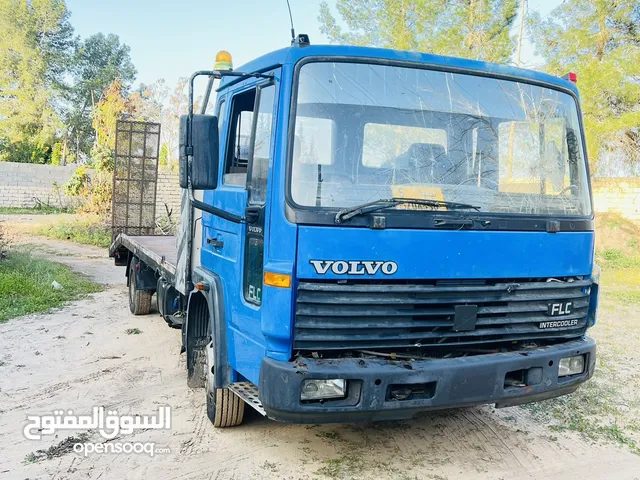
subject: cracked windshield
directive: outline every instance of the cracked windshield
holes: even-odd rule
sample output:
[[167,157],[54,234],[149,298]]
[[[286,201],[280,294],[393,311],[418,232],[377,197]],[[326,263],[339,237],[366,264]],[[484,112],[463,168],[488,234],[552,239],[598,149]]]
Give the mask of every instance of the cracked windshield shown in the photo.
[[[356,63],[317,62],[304,65],[300,70],[297,98],[291,184],[291,197],[296,204],[306,207],[344,208],[383,198],[395,197],[443,200],[477,205],[482,212],[551,215],[587,215],[591,213],[586,169],[576,103],[569,94],[535,85],[486,77],[402,67]],[[393,207],[397,209],[421,208],[406,204]]]

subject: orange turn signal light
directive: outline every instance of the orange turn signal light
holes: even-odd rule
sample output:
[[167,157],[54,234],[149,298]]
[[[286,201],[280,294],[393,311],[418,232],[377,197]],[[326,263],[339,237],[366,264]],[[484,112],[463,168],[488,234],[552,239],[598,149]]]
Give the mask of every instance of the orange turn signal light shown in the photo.
[[282,274],[265,271],[264,274],[264,284],[270,286],[281,288],[291,288],[291,275],[286,274]]

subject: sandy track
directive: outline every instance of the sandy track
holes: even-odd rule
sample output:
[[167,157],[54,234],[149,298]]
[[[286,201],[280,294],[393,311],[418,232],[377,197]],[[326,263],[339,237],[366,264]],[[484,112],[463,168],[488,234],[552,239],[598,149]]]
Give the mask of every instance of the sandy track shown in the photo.
[[[422,414],[412,421],[314,426],[277,424],[250,411],[242,427],[225,430],[214,429],[205,417],[204,392],[187,389],[178,331],[169,328],[158,315],[135,317],[129,313],[123,271],[104,259],[104,250],[61,242],[39,240],[41,254],[53,257],[108,284],[105,291],[48,314],[25,317],[0,325],[0,478],[17,479],[127,478],[192,479],[349,478],[450,479],[457,478],[556,479],[640,478],[640,457],[614,447],[592,444],[573,434],[552,432],[532,421],[527,411],[517,408],[498,410],[488,406]],[[124,414],[154,413],[160,404],[172,406],[173,426],[170,431],[145,430],[116,440],[153,442],[172,451],[151,457],[138,454],[94,454],[86,458],[74,452],[28,464],[24,463],[26,454],[54,445],[75,432],[67,432],[35,442],[22,437],[27,414],[49,414],[60,407],[84,414],[101,405]],[[140,335],[126,335],[128,327],[143,330]],[[91,439],[103,442],[96,433]]]

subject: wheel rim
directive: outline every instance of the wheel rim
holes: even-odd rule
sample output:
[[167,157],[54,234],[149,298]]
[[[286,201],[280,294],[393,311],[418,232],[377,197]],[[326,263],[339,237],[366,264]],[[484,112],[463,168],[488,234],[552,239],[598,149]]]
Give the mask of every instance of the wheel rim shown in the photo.
[[206,380],[205,384],[206,394],[209,396],[213,396],[215,393],[214,379],[214,375],[212,371],[214,366],[213,351],[213,342],[209,342],[205,348],[206,350]]

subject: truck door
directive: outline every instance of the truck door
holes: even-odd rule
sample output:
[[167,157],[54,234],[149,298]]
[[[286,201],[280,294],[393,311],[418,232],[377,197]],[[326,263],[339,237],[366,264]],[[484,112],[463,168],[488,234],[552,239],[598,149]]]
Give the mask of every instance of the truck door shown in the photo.
[[266,218],[270,164],[272,156],[272,127],[275,122],[277,87],[275,81],[270,80],[226,96],[224,100],[228,107],[220,109],[221,114],[226,111],[225,127],[221,131],[221,156],[224,160],[220,186],[205,196],[206,202],[236,215],[245,216],[246,209],[258,218],[251,224],[237,223],[209,214],[203,214],[202,266],[215,272],[221,279],[223,285],[227,328],[228,352],[230,366],[257,385],[260,365],[259,359],[265,354],[264,337],[261,331],[261,311],[264,256],[264,237],[268,222]]

